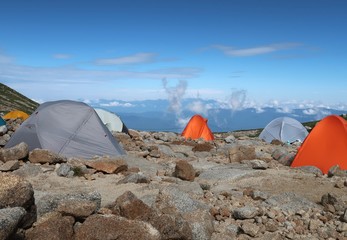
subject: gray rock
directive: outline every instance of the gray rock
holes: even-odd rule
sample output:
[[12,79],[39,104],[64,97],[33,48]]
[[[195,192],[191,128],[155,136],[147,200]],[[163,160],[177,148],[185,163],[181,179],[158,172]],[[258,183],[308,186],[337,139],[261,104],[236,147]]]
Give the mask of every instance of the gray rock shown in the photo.
[[339,197],[335,194],[331,193],[326,193],[328,194],[324,194],[321,199],[321,203],[326,209],[330,209],[329,206],[333,206],[334,211],[340,212],[342,213],[345,209],[345,205],[343,199]]
[[19,160],[27,157],[29,153],[28,146],[26,143],[23,142],[13,147],[4,149],[0,149],[0,161],[6,162],[12,160]]
[[288,211],[297,212],[300,210],[306,210],[314,208],[319,208],[319,205],[316,204],[312,202],[301,196],[291,192],[285,192],[285,193],[274,195],[269,198],[265,201],[264,202],[269,205],[271,206],[275,206],[279,208],[284,211]]
[[190,212],[183,214],[184,219],[188,222],[192,232],[192,240],[210,240],[211,238],[212,233],[214,232],[213,219],[212,217],[207,210],[199,210],[191,212]]
[[282,148],[276,148],[273,152],[271,156],[272,156],[274,160],[278,160],[283,156],[288,154],[288,151],[286,149]]
[[231,143],[235,142],[236,138],[235,140],[235,136],[231,135],[230,135],[223,140],[227,143]]
[[11,207],[22,207],[26,209],[30,208],[35,202],[34,197],[34,191],[32,186],[29,182],[22,178],[18,176],[12,174],[6,173],[0,173],[0,208]]
[[6,208],[0,209],[0,239],[8,239],[17,229],[19,223],[26,214],[26,212],[24,208],[20,207],[14,207],[12,208]]
[[341,177],[345,177],[347,176],[347,172],[346,170],[342,170],[339,165],[335,165],[331,167],[328,172],[328,177],[338,176]]
[[268,164],[264,161],[255,159],[256,160],[249,160],[248,163],[253,169],[259,169],[264,170],[268,168]]
[[208,180],[223,181],[227,181],[236,180],[237,178],[246,176],[253,173],[253,171],[248,169],[236,169],[228,167],[223,167],[225,168],[220,167],[222,168],[216,168],[207,170],[203,172],[199,175],[199,179]]
[[257,190],[253,190],[251,193],[251,195],[252,199],[257,200],[265,200],[269,197],[268,194]]
[[209,208],[208,206],[200,202],[193,199],[186,193],[181,191],[177,188],[173,186],[167,186],[169,187],[164,187],[159,193],[157,197],[157,202],[156,204],[159,209],[169,208],[173,208],[180,213],[185,213],[192,212],[198,210],[204,210],[202,209],[208,210]]
[[347,232],[347,223],[343,223],[345,222],[341,223],[337,226],[336,230],[339,232]]
[[289,154],[282,155],[278,160],[278,162],[284,165],[285,166],[290,166],[292,163],[295,157],[295,153],[287,153]]
[[92,192],[88,193],[84,192],[79,192],[81,193],[58,194],[50,195],[45,195],[39,199],[38,199],[36,203],[37,207],[37,212],[38,216],[42,216],[46,213],[55,211],[59,204],[59,203],[70,200],[81,200],[81,201],[85,200],[93,202],[96,204],[96,209],[99,209],[101,205],[101,197],[100,193],[96,192]]
[[191,196],[203,197],[204,194],[203,189],[202,189],[200,184],[196,182],[184,181],[178,181],[176,186],[179,190],[184,192],[190,195]]
[[159,164],[149,161],[146,159],[142,158],[134,157],[130,155],[125,155],[127,156],[123,156],[123,158],[126,162],[127,163],[129,168],[134,167],[140,168],[141,172],[144,172],[150,176],[155,176],[158,170],[162,170],[163,168],[163,166]]
[[73,176],[73,174],[72,167],[68,164],[64,163],[60,165],[56,171],[57,175],[62,177],[66,177],[72,174],[70,173],[71,171]]
[[175,156],[175,152],[173,152],[171,148],[169,146],[162,144],[158,145],[158,147],[159,151],[165,155],[170,157],[174,157]]
[[230,225],[226,226],[225,230],[227,234],[231,237],[237,237],[235,236],[239,233],[239,229],[240,230],[238,226],[234,224],[228,224]]
[[6,163],[0,165],[0,171],[6,172],[11,171],[13,171],[19,169],[20,165],[18,160],[12,160],[5,162]]
[[255,207],[249,206],[244,206],[246,207],[237,208],[234,210],[233,215],[235,219],[239,219],[243,220],[244,219],[248,219],[253,218],[259,214],[259,209]]
[[155,139],[160,140],[164,142],[168,142],[171,141],[171,142],[177,139],[177,135],[175,133],[171,132],[157,132],[153,133],[154,140]]
[[260,228],[255,224],[246,222],[241,225],[241,227],[242,231],[246,234],[252,237],[255,237],[257,234]]
[[1,136],[5,134],[8,130],[6,125],[2,125],[4,126],[0,126],[0,134]]
[[297,169],[299,169],[305,172],[310,173],[311,173],[317,176],[321,176],[323,175],[322,171],[318,168],[314,166],[300,166],[302,167],[297,167]]
[[255,147],[253,146],[238,145],[238,146],[231,147],[229,150],[229,161],[232,162],[240,162],[243,160],[251,160],[256,158],[255,149]]
[[12,172],[14,174],[20,176],[24,178],[29,177],[36,176],[44,172],[43,171],[41,167],[41,166],[36,165],[29,162],[23,164],[19,169]]
[[195,154],[194,155],[198,158],[201,159],[207,158],[211,156],[212,156],[211,152],[203,151],[199,152],[201,151],[197,151],[193,153]]
[[120,184],[131,183],[149,183],[150,181],[150,179],[142,173],[134,173],[127,175],[125,178],[117,182]]
[[342,214],[341,219],[342,221],[347,223],[347,208],[346,208],[343,215]]

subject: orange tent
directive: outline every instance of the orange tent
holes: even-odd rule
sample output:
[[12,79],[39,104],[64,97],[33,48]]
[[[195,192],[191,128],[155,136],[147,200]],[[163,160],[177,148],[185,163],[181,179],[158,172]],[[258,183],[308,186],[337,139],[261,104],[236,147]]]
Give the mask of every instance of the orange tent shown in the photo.
[[14,111],[11,111],[2,117],[5,119],[15,119],[19,118],[23,120],[26,120],[29,116],[28,114],[22,111],[16,110],[12,110]]
[[321,120],[313,129],[309,134],[299,149],[295,158],[291,165],[292,167],[307,166],[317,166],[324,174],[328,173],[330,168],[335,165],[339,165],[341,169],[347,170],[347,122],[342,117],[335,115],[330,115]]
[[195,139],[203,138],[207,141],[215,139],[212,133],[207,124],[208,120],[199,115],[194,115],[190,120],[184,130],[183,129],[182,136],[183,136],[188,139],[188,138]]

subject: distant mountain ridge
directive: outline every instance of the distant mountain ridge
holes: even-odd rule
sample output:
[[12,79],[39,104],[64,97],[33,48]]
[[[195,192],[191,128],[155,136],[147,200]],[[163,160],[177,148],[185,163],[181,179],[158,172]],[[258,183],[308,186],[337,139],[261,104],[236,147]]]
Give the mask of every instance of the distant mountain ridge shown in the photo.
[[1,83],[0,84],[0,112],[2,113],[6,113],[13,110],[20,110],[29,114],[31,114],[39,105],[40,104],[32,100],[11,88]]
[[[266,107],[262,108],[248,107],[241,108],[234,110],[226,103],[222,103],[214,100],[190,99],[182,99],[180,103],[174,106],[167,100],[160,99],[156,100],[133,101],[111,100],[100,100],[89,104],[94,107],[100,107],[115,113],[120,116],[124,123],[129,128],[146,131],[165,131],[182,132],[186,124],[193,115],[199,114],[208,119],[208,124],[213,132],[223,132],[263,128],[272,120],[279,117],[290,117],[295,119],[302,123],[316,121],[332,114],[341,115],[347,112],[344,110],[333,109],[326,107],[304,107],[300,108],[296,107],[289,109],[285,107]],[[172,111],[176,106],[176,112]]]
[[[193,98],[182,99],[178,102],[171,102],[165,99],[134,101],[112,100],[99,99],[94,101],[79,100],[87,103],[93,107],[99,107],[117,114],[122,120],[128,128],[144,131],[161,131],[182,132],[189,119],[195,114],[199,114],[208,119],[208,124],[213,132],[223,132],[264,128],[269,122],[278,117],[290,117],[295,119],[302,123],[316,121],[321,119],[328,115],[332,114],[341,115],[346,114],[346,110],[332,109],[328,107],[305,107],[297,108],[293,107],[289,109],[285,106],[256,108],[237,105],[239,107],[233,110],[230,104],[210,99],[206,100]],[[30,114],[35,111],[39,104],[5,85],[0,82],[0,113],[6,113],[14,109],[20,110]]]

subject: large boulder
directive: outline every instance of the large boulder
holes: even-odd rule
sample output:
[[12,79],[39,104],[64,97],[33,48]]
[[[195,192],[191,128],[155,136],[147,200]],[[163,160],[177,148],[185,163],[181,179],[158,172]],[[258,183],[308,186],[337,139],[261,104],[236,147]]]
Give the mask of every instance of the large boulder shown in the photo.
[[45,149],[33,149],[29,154],[29,161],[33,163],[39,163],[43,164],[47,163],[52,164],[66,162],[67,160],[67,158],[59,155],[49,150]]
[[139,220],[144,221],[149,223],[161,233],[161,239],[192,239],[192,232],[187,221],[184,220],[180,214],[167,214],[158,212],[144,203],[139,199],[131,192],[127,191],[116,199],[114,206],[110,206],[114,213],[132,220]]
[[6,162],[12,160],[17,160],[22,159],[27,157],[29,153],[29,149],[27,144],[23,142],[11,148],[1,149],[0,150],[0,161]]
[[[75,192],[77,193],[59,194],[47,194],[39,199],[38,199],[36,204],[37,206],[37,213],[39,217],[47,213],[55,211],[59,208],[61,212],[70,212],[71,215],[86,215],[81,211],[96,211],[100,208],[101,204],[101,194],[97,192]],[[80,210],[74,210],[74,213],[71,213],[72,209],[68,210],[65,206],[70,203],[79,204]],[[75,211],[81,212],[77,214]],[[95,204],[95,210],[93,209]],[[93,204],[93,207],[90,206]],[[88,210],[84,208],[90,209]]]
[[139,239],[146,240],[157,240],[161,239],[160,234],[151,224],[142,221],[134,220],[129,220],[120,216],[114,215],[113,214],[103,215],[96,214],[90,216],[76,229],[75,240],[95,239],[96,240],[116,239],[129,240]]
[[12,174],[6,173],[0,173],[0,208],[15,207],[21,207],[25,209],[27,213],[23,218],[19,226],[25,228],[30,226],[36,219],[36,207],[35,203],[33,187],[29,182],[18,176]]
[[93,159],[85,161],[85,165],[99,171],[111,174],[113,173],[115,174],[119,173],[128,169],[128,166],[124,159],[118,158],[116,158],[100,157],[101,158]]
[[27,230],[25,235],[27,240],[42,239],[55,239],[59,240],[68,239],[73,239],[73,226],[75,222],[74,218],[71,216],[64,216],[60,213],[56,212],[52,212],[45,215],[40,218],[38,222],[35,223],[33,227]]
[[232,162],[240,162],[243,160],[251,160],[256,158],[255,146],[238,145],[237,146],[231,147],[229,150],[229,161]]
[[186,161],[184,160],[179,160],[176,164],[174,173],[173,173],[175,177],[179,178],[183,180],[190,181],[194,181],[195,177],[195,171],[192,165]]
[[0,239],[8,239],[14,234],[17,229],[19,224],[22,219],[26,214],[26,212],[24,208],[20,207],[15,207],[13,208],[6,208],[0,209]]

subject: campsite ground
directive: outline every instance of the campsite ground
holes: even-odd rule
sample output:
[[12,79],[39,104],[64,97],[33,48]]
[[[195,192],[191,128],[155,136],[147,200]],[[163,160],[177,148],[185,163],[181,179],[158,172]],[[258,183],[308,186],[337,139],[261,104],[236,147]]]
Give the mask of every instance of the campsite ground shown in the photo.
[[[287,192],[293,192],[305,197],[311,201],[316,203],[320,202],[322,195],[326,193],[333,193],[347,200],[346,188],[337,188],[335,179],[324,177],[316,177],[311,174],[289,168],[281,169],[270,169],[260,172],[255,170],[254,174],[239,178],[231,182],[229,181],[225,183],[231,188],[243,189],[250,188],[271,194],[275,194]],[[95,180],[88,180],[82,177],[76,177],[72,179],[57,176],[56,172],[47,172],[35,176],[31,176],[26,178],[32,184],[35,191],[35,198],[38,199],[47,194],[61,194],[72,193],[78,191],[84,191],[89,192],[96,191],[100,193],[102,197],[102,205],[106,205],[113,202],[115,199],[126,191],[131,191],[140,197],[146,195],[156,194],[157,190],[145,184],[136,184],[132,183],[122,184],[117,184],[124,176],[113,174],[103,175],[96,175]],[[223,181],[218,184],[222,185]]]
[[[154,161],[150,161],[136,157],[127,159],[129,167],[138,167],[144,175],[151,177],[151,184],[136,184],[132,183],[122,184],[117,184],[124,176],[121,174],[103,174],[99,173],[94,175],[95,180],[88,180],[83,177],[74,177],[73,179],[57,176],[56,171],[47,171],[41,174],[26,177],[32,184],[35,190],[35,194],[37,199],[48,193],[61,194],[77,191],[96,191],[100,193],[102,197],[102,205],[109,204],[126,191],[132,191],[138,196],[151,195],[155,195],[158,191],[154,185],[166,185],[165,181],[158,182],[155,177],[157,171],[163,168],[163,164],[159,163],[169,164],[159,158]],[[250,188],[271,194],[290,192],[296,193],[316,203],[320,202],[322,195],[328,193],[333,193],[347,201],[346,189],[343,187],[343,183],[338,183],[342,178],[328,178],[327,175],[318,177],[312,173],[308,173],[285,166],[280,165],[277,167],[268,169],[264,171],[255,170],[249,174],[224,181],[218,181],[218,185],[223,186],[223,183],[227,188],[244,189]],[[238,138],[252,138],[257,135],[258,130],[234,132],[233,135]],[[194,167],[194,163],[201,165],[204,161],[195,160],[190,162]],[[206,166],[198,166],[203,169],[208,168],[210,163],[206,162]],[[172,158],[169,162],[174,162],[180,159]],[[224,138],[228,133],[220,135]],[[212,166],[218,166],[214,162]],[[170,146],[171,143],[164,143]],[[197,177],[196,181],[200,181]]]

